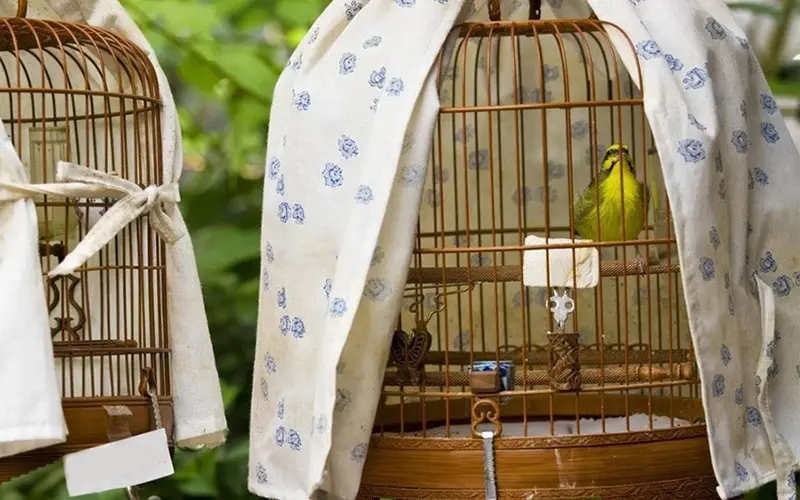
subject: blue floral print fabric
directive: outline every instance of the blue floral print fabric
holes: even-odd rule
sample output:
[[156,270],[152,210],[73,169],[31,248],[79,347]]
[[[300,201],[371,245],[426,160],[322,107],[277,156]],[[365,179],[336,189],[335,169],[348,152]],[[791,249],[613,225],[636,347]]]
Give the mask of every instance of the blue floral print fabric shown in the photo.
[[800,323],[800,272],[800,232],[796,229],[800,207],[796,193],[800,179],[800,160],[754,53],[723,0],[627,0],[589,0],[600,19],[614,23],[627,33],[631,41],[616,35],[612,39],[630,72],[641,66],[646,111],[658,149],[674,221],[691,332],[697,356],[713,463],[721,499],[732,498],[777,479],[779,500],[795,500],[794,472],[800,451],[800,346],[796,340]]
[[267,148],[262,231],[262,268],[252,406],[249,490],[260,496],[284,500],[319,498],[355,499],[367,452],[396,315],[400,309],[438,104],[435,80],[428,77],[439,50],[462,8],[464,0],[333,0],[288,61],[275,89]]

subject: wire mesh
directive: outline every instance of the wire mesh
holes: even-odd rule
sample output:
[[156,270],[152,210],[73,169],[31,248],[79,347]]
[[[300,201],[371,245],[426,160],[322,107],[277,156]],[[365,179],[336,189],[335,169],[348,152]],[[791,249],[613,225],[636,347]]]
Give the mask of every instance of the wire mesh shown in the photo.
[[[105,30],[83,25],[25,18],[24,2],[20,2],[20,17],[0,19],[0,118],[33,183],[54,183],[56,162],[67,161],[119,176],[142,186],[162,183],[161,103],[155,71],[146,54],[133,44]],[[168,355],[165,266],[165,247],[144,218],[135,221],[72,275],[43,279],[50,316],[54,350],[64,404],[85,404],[96,398],[108,399],[138,397],[142,368],[155,371],[156,391],[161,397],[170,395]],[[39,247],[42,269],[46,274],[80,241],[114,201],[109,199],[61,199],[44,196],[35,199],[40,235]]]
[[[597,20],[535,20],[527,21],[471,23],[455,26],[437,62],[441,106],[420,211],[414,256],[376,423],[376,432],[383,437],[430,437],[471,438],[480,430],[493,429],[503,437],[585,435],[647,431],[700,424],[698,381],[682,293],[674,231],[657,156],[645,116],[635,50],[625,33],[614,25]],[[635,239],[602,238],[609,225],[596,210],[597,241],[583,241],[576,233],[576,203],[584,187],[594,186],[595,205],[614,183],[619,191],[620,211],[641,210],[645,227]],[[524,252],[543,249],[548,264],[557,248],[572,251],[572,283],[552,283],[549,264],[544,269],[548,286],[535,288],[523,285]],[[630,184],[615,177],[623,170],[600,171],[607,147],[616,144],[627,146],[637,179],[651,190],[649,198],[635,196]],[[586,247],[598,248],[600,280],[595,288],[576,288],[578,254]],[[568,288],[575,305],[562,331],[558,328],[548,307],[555,292]],[[531,246],[524,241],[529,236],[569,239],[568,243]],[[478,379],[478,366],[485,361],[501,379]],[[611,37],[627,42],[628,54],[616,52]],[[626,218],[611,217],[625,235]],[[337,403],[343,406],[352,395],[340,391]],[[633,61],[630,74],[622,62]]]

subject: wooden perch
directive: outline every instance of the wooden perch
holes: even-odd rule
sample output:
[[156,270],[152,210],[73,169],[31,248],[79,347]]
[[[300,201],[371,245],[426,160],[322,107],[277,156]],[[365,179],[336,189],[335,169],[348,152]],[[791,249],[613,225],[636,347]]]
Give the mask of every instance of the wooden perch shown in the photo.
[[[602,353],[602,361],[604,365],[622,365],[626,364],[633,365],[646,365],[650,363],[656,364],[688,362],[693,360],[693,355],[689,349],[664,349],[651,351],[639,349],[631,349],[627,351],[616,349],[605,349]],[[448,364],[452,366],[463,366],[472,364],[470,352],[452,352],[432,351],[427,354],[425,361],[426,365],[444,366]],[[518,365],[523,363],[522,350],[516,349],[512,351],[490,352],[476,351],[472,353],[472,361],[510,361]],[[588,349],[584,347],[580,351],[579,358],[582,366],[600,365],[601,359],[601,352],[596,349]],[[526,351],[527,364],[544,366],[548,364],[548,351],[544,348],[534,349]]]
[[[445,283],[454,285],[484,282],[522,282],[522,266],[516,265],[501,265],[499,266],[463,267],[432,267],[410,268],[407,280],[407,284],[436,284]],[[664,264],[646,266],[646,273],[642,272],[635,261],[607,261],[601,263],[600,276],[605,277],[654,275],[679,272],[679,264],[668,265]]]
[[[588,368],[580,370],[582,384],[652,382],[670,380],[695,380],[697,375],[694,363],[676,363],[669,367],[652,367],[640,365],[625,367]],[[465,371],[441,372],[425,371],[422,377],[421,385],[429,387],[454,386],[469,386],[469,373]],[[550,384],[550,378],[547,370],[530,370],[524,371],[518,367],[515,373],[515,380],[516,388],[522,387],[524,380],[528,386],[542,386]],[[384,380],[384,387],[399,386],[395,372],[386,372]]]

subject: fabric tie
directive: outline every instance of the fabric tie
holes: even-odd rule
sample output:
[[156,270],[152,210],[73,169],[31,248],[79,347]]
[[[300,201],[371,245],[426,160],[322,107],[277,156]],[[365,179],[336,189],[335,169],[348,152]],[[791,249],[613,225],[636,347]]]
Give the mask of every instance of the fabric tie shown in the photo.
[[25,184],[0,182],[0,203],[19,200],[37,195],[84,198],[102,198],[109,197],[118,199],[87,233],[75,248],[64,258],[62,262],[47,274],[51,277],[71,273],[95,254],[129,224],[140,216],[148,214],[150,225],[164,241],[171,245],[178,241],[184,234],[167,215],[161,203],[176,203],[180,201],[178,183],[170,183],[159,186],[151,185],[143,189],[134,183],[113,175],[68,162],[58,162],[56,170],[56,183],[36,184]]

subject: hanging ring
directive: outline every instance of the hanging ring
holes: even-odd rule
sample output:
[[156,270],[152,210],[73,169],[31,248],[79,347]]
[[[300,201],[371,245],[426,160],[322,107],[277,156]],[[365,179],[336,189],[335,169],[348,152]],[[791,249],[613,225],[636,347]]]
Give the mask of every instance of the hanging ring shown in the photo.
[[[489,17],[491,21],[496,22],[501,20],[500,0],[489,0],[488,5]],[[533,21],[541,19],[541,0],[529,0],[529,20]]]
[[16,17],[21,18],[25,18],[27,13],[28,5],[28,4],[27,0],[18,0],[17,11]]
[[529,0],[529,20],[533,21],[541,19],[541,0]]
[[489,17],[491,21],[495,22],[501,20],[501,15],[500,4],[499,0],[489,0],[488,5]]

